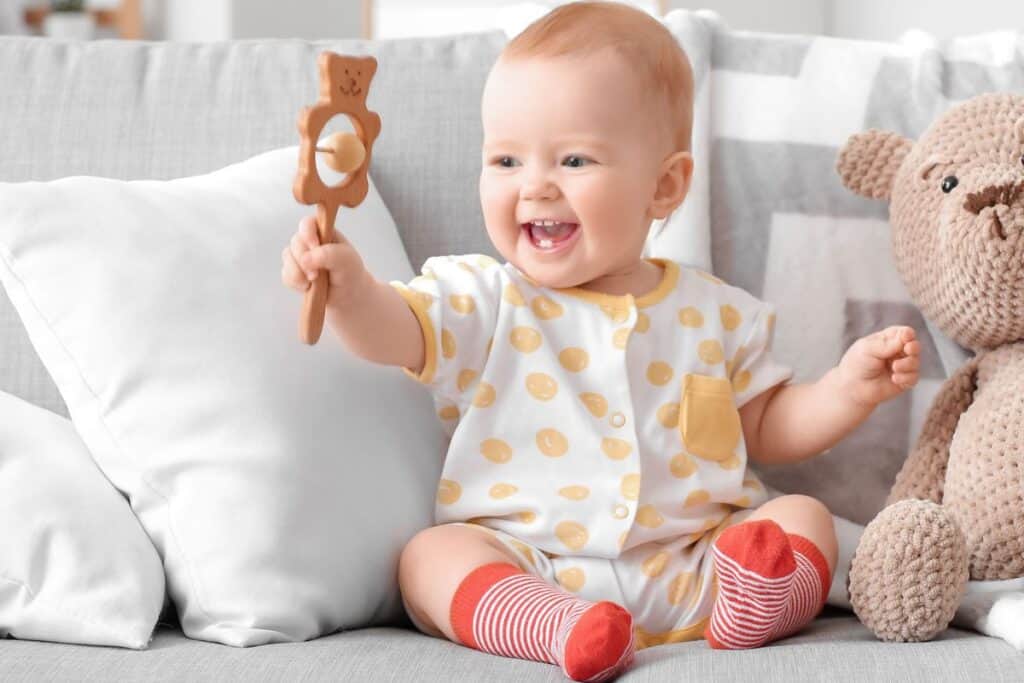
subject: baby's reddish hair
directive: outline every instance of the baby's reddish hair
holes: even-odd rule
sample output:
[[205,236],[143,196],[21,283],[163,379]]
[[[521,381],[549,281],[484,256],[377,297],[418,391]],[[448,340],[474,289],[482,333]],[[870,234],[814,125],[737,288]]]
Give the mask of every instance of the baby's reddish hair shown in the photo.
[[691,145],[693,86],[692,68],[684,51],[669,31],[658,20],[641,10],[620,3],[587,1],[572,3],[558,7],[536,21],[511,40],[502,53],[502,58],[507,60],[529,57],[586,56],[607,48],[613,48],[637,74],[645,91],[653,94],[673,139],[674,150],[689,150]]

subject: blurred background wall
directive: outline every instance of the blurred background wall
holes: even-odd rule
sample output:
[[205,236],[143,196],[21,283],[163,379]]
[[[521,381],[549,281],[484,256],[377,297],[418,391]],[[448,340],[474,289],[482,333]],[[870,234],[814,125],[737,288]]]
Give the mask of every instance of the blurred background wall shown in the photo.
[[[563,0],[280,0],[130,0],[138,4],[145,39],[202,41],[241,38],[307,38],[367,37],[388,38],[485,30],[499,28],[512,34]],[[732,28],[785,33],[805,33],[874,40],[894,40],[909,29],[921,29],[940,38],[1002,30],[1024,30],[1024,0],[743,0],[624,0],[657,15],[675,8],[710,9],[720,14]],[[24,8],[49,5],[49,0],[0,0],[0,33],[22,33],[39,31],[23,24]],[[116,8],[125,0],[86,0],[88,8]],[[116,37],[116,30],[99,28],[96,37]]]

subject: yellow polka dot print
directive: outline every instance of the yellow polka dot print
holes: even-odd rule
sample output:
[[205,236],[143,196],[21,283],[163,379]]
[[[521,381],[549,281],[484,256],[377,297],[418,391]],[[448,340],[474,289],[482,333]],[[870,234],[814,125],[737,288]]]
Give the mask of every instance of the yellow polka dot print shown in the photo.
[[643,527],[656,528],[660,526],[664,523],[664,518],[660,512],[653,505],[647,504],[639,507],[635,519],[636,523]]
[[614,306],[605,304],[600,306],[603,313],[615,323],[621,323],[628,319],[629,315],[629,309],[624,306]]
[[494,438],[483,440],[480,445],[480,453],[488,460],[494,463],[500,464],[508,462],[512,457],[513,452],[511,446],[506,442],[500,439]]
[[561,316],[564,312],[563,307],[559,304],[546,296],[537,296],[531,302],[531,308],[534,314],[541,320],[550,320]]
[[622,477],[620,485],[620,492],[625,499],[629,500],[637,500],[639,496],[641,476],[639,473],[630,473]]
[[607,457],[613,460],[621,460],[627,458],[630,454],[632,450],[632,445],[628,442],[621,439],[610,437],[604,437],[601,442],[601,449]]
[[562,457],[568,450],[568,440],[565,435],[553,428],[545,428],[537,432],[535,439],[538,449],[545,455],[551,457]]
[[589,412],[596,418],[602,418],[607,414],[608,406],[607,400],[601,394],[590,392],[584,392],[579,395],[580,400],[583,402]]
[[734,307],[728,304],[720,306],[720,317],[723,328],[728,331],[732,331],[738,328],[742,321],[742,317],[739,311]]
[[585,369],[589,362],[589,355],[584,349],[576,347],[570,347],[563,350],[559,353],[559,361],[563,368],[573,373],[577,373]]
[[476,378],[478,373],[472,369],[465,369],[460,371],[457,378],[457,385],[460,392],[465,392]]
[[679,403],[670,402],[662,405],[658,408],[656,416],[659,423],[666,428],[675,429],[679,422]]
[[642,565],[642,571],[648,578],[656,578],[662,574],[669,560],[669,553],[666,551],[659,551],[645,559]]
[[671,366],[667,363],[663,361],[653,361],[648,366],[646,375],[649,382],[656,386],[662,386],[668,383],[672,379],[674,372]]
[[557,393],[558,385],[554,378],[545,373],[535,372],[526,376],[526,388],[530,395],[541,401],[548,401],[555,397]]
[[571,550],[577,551],[582,549],[587,543],[589,539],[589,532],[585,526],[575,521],[568,520],[559,522],[555,527],[555,535],[561,543]]
[[494,499],[502,499],[507,498],[513,495],[518,491],[518,487],[508,483],[499,483],[492,486],[489,491],[489,496]]
[[525,300],[519,288],[515,284],[511,284],[506,285],[503,292],[503,300],[508,303],[514,306],[525,306]]
[[558,583],[565,589],[571,592],[577,592],[581,590],[585,583],[585,573],[580,567],[571,567],[560,571],[556,574]]
[[537,350],[541,345],[542,341],[542,337],[539,331],[534,328],[525,326],[517,326],[510,331],[510,342],[513,348],[523,353],[531,353]]
[[450,305],[455,311],[461,314],[467,315],[471,313],[476,309],[476,303],[472,296],[467,294],[462,294],[458,295],[451,295],[449,298]]
[[441,333],[441,341],[442,355],[447,359],[451,359],[456,355],[457,349],[456,339],[455,338],[451,331],[445,328]]
[[571,485],[559,489],[558,494],[564,498],[571,500],[580,501],[586,499],[590,492],[588,486],[576,485]]
[[444,505],[450,505],[458,501],[461,496],[462,491],[461,486],[457,481],[446,479],[441,479],[437,493],[437,502]]
[[620,349],[625,349],[627,345],[629,336],[632,330],[626,327],[616,329],[612,336],[612,343],[615,348]]
[[490,406],[495,402],[496,394],[494,386],[486,382],[481,381],[478,385],[472,401],[473,405],[479,408],[485,408]]
[[708,339],[699,343],[697,352],[700,359],[705,363],[709,365],[715,365],[723,362],[724,358],[724,351],[720,342],[715,339]]
[[699,469],[696,460],[687,453],[681,452],[673,456],[670,462],[670,471],[673,476],[679,478],[686,478],[691,476]]
[[687,307],[680,310],[678,315],[679,322],[685,327],[694,328],[699,328],[703,326],[704,320],[702,313],[697,309],[693,307]]
[[710,494],[707,490],[699,489],[690,493],[686,498],[684,502],[684,507],[690,508],[706,504],[710,499]]
[[736,374],[732,379],[733,387],[736,393],[741,393],[746,390],[750,383],[751,379],[751,372],[747,370],[743,370]]

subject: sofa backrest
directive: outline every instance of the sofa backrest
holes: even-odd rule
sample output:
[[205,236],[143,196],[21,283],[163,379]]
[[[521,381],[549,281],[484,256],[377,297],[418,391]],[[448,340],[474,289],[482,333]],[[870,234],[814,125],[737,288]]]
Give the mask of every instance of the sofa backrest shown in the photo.
[[[481,129],[479,103],[486,74],[507,40],[503,32],[494,32],[454,37],[381,41],[252,40],[202,44],[114,41],[68,43],[28,37],[0,37],[0,181],[48,180],[69,175],[95,175],[126,179],[166,179],[208,172],[264,151],[299,143],[296,123],[300,107],[315,103],[318,93],[317,55],[323,50],[376,56],[379,66],[368,96],[368,107],[382,116],[383,128],[373,150],[372,178],[397,223],[414,270],[433,254],[463,252],[495,253],[484,232],[477,191]],[[8,298],[0,288],[0,388],[66,416],[64,404],[37,357]]]

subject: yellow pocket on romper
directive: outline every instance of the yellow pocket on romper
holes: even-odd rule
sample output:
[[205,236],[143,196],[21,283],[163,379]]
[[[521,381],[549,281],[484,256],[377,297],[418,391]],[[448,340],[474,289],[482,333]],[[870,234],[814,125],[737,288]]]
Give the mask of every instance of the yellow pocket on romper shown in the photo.
[[685,447],[692,455],[707,460],[721,462],[732,458],[742,432],[740,418],[734,402],[731,383],[728,379],[687,373],[682,380],[679,420],[679,430]]

